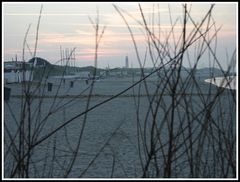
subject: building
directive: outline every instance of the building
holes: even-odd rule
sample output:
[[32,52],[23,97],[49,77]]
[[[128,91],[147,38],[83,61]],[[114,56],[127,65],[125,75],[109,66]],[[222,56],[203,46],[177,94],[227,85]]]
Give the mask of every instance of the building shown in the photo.
[[91,75],[90,71],[79,71],[81,72],[76,72],[75,75],[76,76],[79,78],[85,79],[89,79],[91,76]]
[[30,81],[32,80],[30,72],[31,72],[30,67],[31,69],[31,65],[30,63],[15,61],[11,61],[7,62],[4,62],[4,83],[20,83],[24,81]]
[[128,69],[124,68],[115,68],[108,70],[108,76],[113,77],[124,77],[128,76]]
[[10,61],[4,62],[4,83],[20,83],[24,81],[31,81],[33,80],[33,76],[31,74],[31,70],[33,66],[36,68],[45,67],[52,64],[49,63],[49,62],[43,59],[38,57],[34,57],[27,62],[19,61]]

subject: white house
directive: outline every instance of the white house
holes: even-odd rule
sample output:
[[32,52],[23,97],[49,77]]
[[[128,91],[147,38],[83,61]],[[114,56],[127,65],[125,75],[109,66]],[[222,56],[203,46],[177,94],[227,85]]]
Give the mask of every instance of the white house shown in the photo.
[[[30,78],[30,71],[29,67],[30,67],[29,63],[21,62],[11,61],[9,62],[4,62],[4,83],[21,83],[23,81],[32,81],[32,78]],[[25,68],[24,70],[24,66],[25,64]]]

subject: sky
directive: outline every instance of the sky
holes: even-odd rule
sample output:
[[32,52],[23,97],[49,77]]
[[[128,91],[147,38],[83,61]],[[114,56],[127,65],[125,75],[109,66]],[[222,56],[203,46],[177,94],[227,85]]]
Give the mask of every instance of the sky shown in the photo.
[[[4,3],[2,7],[2,13],[3,58],[4,61],[10,61],[15,58],[28,60],[32,57],[36,39],[37,24],[41,6],[43,6],[39,29],[36,56],[44,58],[53,64],[62,64],[58,61],[61,59],[60,46],[62,50],[69,50],[69,52],[75,48],[75,65],[80,67],[85,66],[94,65],[95,41],[95,24],[97,20],[97,13],[99,18],[99,33],[100,35],[105,25],[106,27],[99,43],[97,66],[101,68],[112,67],[123,67],[125,64],[125,57],[128,56],[130,66],[135,67],[139,67],[139,63],[130,33],[123,19],[113,6],[113,4],[120,8],[134,35],[141,60],[141,64],[143,64],[147,46],[146,32],[141,24],[143,21],[138,4],[133,2],[117,3],[113,3],[107,2],[103,3],[52,3],[39,2],[37,3],[16,3]],[[237,18],[237,3],[216,3],[213,10],[211,22],[215,22],[213,30],[222,27],[217,34],[217,40],[212,41],[213,47],[215,48],[217,57],[221,61],[222,66],[226,68],[229,63],[230,58],[237,46]],[[155,3],[141,3],[141,7],[147,22],[150,26],[152,31],[164,42],[168,34],[171,30],[171,23],[176,23],[174,27],[174,32],[169,39],[169,44],[173,45],[181,34],[183,18],[183,8],[182,3]],[[191,9],[190,13],[195,22],[198,24],[210,8],[210,3],[192,3],[187,5],[188,9]],[[206,51],[199,63],[199,67],[206,67],[212,64],[208,53]],[[197,44],[189,50],[190,60],[195,60],[194,55],[196,54]],[[152,67],[153,63],[150,58],[148,53],[146,57],[145,67]],[[194,27],[192,23],[188,20],[187,29],[189,35]],[[194,64],[194,61],[185,60],[184,65],[188,67]],[[26,41],[29,48],[23,46],[25,34],[27,36]],[[28,35],[26,33],[30,25]],[[25,51],[23,56],[23,47]]]

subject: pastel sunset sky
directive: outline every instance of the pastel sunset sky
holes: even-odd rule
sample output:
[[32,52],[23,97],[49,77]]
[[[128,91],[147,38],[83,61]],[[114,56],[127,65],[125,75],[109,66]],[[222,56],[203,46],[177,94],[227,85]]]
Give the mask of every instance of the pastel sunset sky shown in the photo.
[[[18,59],[22,60],[23,43],[29,24],[31,24],[27,39],[30,50],[33,51],[34,47],[38,19],[41,5],[43,5],[42,13],[39,31],[38,47],[36,55],[45,59],[55,64],[61,58],[60,53],[60,46],[64,49],[71,49],[76,48],[76,66],[80,66],[94,65],[95,32],[91,20],[95,22],[98,11],[100,30],[106,25],[104,33],[99,46],[98,67],[104,68],[108,66],[113,67],[123,67],[125,63],[125,56],[128,55],[131,66],[135,67],[139,67],[133,43],[128,29],[122,18],[110,2],[102,3],[43,3],[16,3],[4,3],[2,11],[3,29],[3,41],[4,61],[11,61],[17,55]],[[236,48],[237,32],[237,3],[218,3],[214,6],[212,16],[215,22],[215,29],[221,28],[217,35],[217,56],[225,68],[228,64],[227,55],[230,57]],[[145,17],[154,32],[159,31],[162,37],[166,37],[167,33],[171,30],[171,21],[176,24],[174,28],[174,34],[177,39],[182,30],[183,8],[182,3],[140,3]],[[133,2],[127,2],[123,3],[113,3],[131,15],[124,14],[132,30],[142,58],[146,50],[146,34],[143,27],[139,23],[142,19],[138,4]],[[201,20],[210,8],[211,3],[193,3],[188,5],[192,17],[197,23]],[[26,48],[25,60],[31,59],[30,51]],[[206,68],[209,64],[207,62],[202,61],[199,65]],[[151,68],[152,62],[147,59],[146,66]],[[189,22],[188,27],[190,32],[194,27]]]

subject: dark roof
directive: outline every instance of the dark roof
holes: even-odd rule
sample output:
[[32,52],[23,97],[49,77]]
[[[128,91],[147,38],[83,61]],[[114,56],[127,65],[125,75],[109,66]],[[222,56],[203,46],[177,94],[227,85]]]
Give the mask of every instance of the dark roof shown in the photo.
[[36,58],[37,60],[37,62],[36,66],[42,66],[46,65],[44,66],[51,65],[48,61],[44,59],[39,57],[33,57],[35,58],[31,58],[28,62],[33,64],[35,59]]

